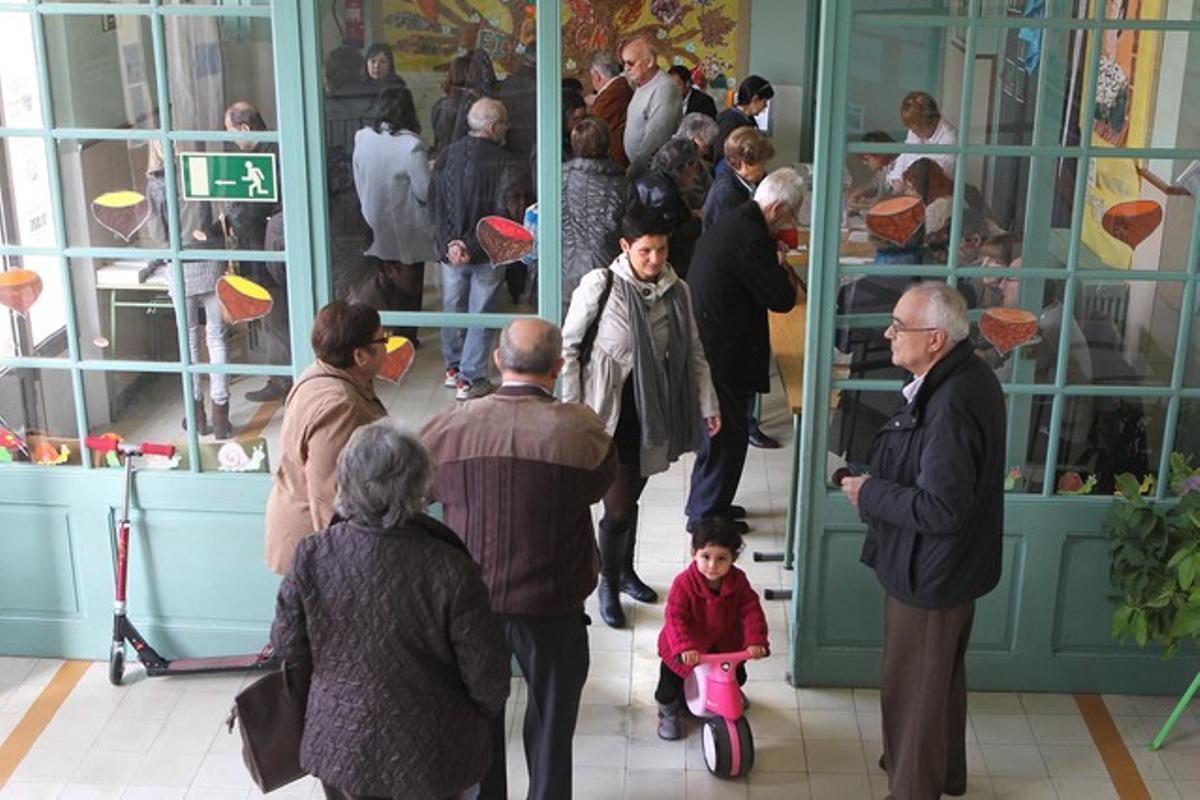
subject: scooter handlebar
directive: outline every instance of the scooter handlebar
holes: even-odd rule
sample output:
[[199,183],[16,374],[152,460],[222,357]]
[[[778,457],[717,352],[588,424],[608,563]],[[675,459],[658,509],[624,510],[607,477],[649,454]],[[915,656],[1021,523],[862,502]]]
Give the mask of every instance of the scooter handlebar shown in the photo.
[[[699,656],[699,664],[715,664],[728,663],[735,668],[741,664],[751,659],[749,649],[735,651],[708,653],[701,653]],[[676,655],[674,660],[678,663],[683,663],[680,655]]]
[[155,455],[164,456],[170,458],[175,454],[175,445],[149,442],[144,442],[139,446],[131,445],[107,436],[90,436],[85,438],[85,444],[89,449],[101,452],[107,452],[118,451],[127,456]]
[[163,456],[169,458],[173,456],[175,452],[175,445],[149,442],[143,442],[140,447],[140,451],[142,455],[154,455]]
[[117,449],[119,442],[109,437],[89,436],[85,438],[85,446],[90,449],[101,452],[109,452]]

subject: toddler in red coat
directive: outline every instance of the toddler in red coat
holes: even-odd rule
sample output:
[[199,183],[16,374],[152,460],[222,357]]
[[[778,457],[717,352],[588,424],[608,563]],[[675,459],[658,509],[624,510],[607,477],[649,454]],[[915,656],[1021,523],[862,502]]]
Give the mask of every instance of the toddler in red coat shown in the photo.
[[[667,600],[663,627],[658,640],[658,650],[661,660],[660,677],[655,696],[659,709],[658,737],[672,741],[681,737],[680,713],[683,705],[683,681],[698,662],[701,652],[747,651],[751,658],[761,658],[768,654],[768,629],[759,598],[746,576],[734,563],[742,547],[742,538],[731,521],[713,518],[704,520],[692,537],[692,560],[688,567],[674,579]],[[744,666],[738,666],[737,683],[744,684],[746,677]]]

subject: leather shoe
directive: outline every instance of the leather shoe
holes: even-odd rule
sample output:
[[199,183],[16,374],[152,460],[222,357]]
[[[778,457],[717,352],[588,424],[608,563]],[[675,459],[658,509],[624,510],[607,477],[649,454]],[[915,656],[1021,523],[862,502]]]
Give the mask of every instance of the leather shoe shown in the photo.
[[745,519],[748,515],[747,511],[743,505],[732,504],[720,515],[727,519],[734,520]]
[[779,449],[783,446],[779,441],[768,435],[756,426],[750,430],[748,437],[748,442],[750,446],[762,449]]
[[[731,519],[726,519],[741,536],[749,533],[750,529],[749,525],[745,522],[741,520]],[[698,532],[702,520],[698,519],[693,520],[689,519],[685,527],[688,533],[694,533]]]
[[290,379],[272,377],[262,388],[248,392],[245,396],[246,400],[252,402],[267,402],[285,398],[290,390],[292,383]]

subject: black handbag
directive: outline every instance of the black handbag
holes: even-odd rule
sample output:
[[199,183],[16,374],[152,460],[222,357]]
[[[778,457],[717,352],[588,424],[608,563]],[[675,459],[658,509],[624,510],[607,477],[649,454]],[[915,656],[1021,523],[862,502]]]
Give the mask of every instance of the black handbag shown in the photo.
[[311,671],[310,667],[285,662],[280,669],[267,674],[238,693],[226,723],[231,734],[236,720],[243,743],[243,760],[260,792],[267,793],[305,776],[306,772],[300,765],[300,751]]

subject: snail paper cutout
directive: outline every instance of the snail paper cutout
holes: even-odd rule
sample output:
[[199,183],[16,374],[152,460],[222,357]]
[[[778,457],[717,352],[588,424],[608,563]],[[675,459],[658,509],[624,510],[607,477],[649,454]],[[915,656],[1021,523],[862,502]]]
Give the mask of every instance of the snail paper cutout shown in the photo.
[[91,204],[92,216],[100,225],[127,243],[150,219],[152,210],[149,202],[145,196],[135,191],[124,190],[104,193],[94,199]]

